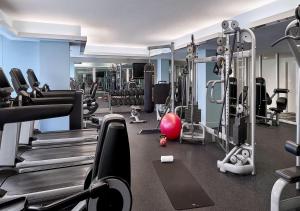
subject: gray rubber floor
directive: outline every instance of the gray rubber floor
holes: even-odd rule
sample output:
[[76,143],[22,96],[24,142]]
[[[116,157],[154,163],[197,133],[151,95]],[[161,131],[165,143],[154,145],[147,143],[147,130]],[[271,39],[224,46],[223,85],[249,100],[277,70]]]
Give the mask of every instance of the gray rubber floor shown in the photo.
[[[228,211],[257,210],[266,211],[270,209],[270,195],[272,187],[277,178],[274,173],[276,169],[289,167],[295,165],[295,157],[285,152],[283,146],[286,140],[294,140],[296,130],[295,126],[283,124],[278,127],[270,127],[258,126],[256,140],[257,145],[256,158],[256,164],[257,174],[254,176],[241,176],[228,173],[223,173],[219,172],[216,166],[217,160],[224,158],[224,153],[216,144],[208,143],[206,145],[184,144],[180,144],[176,142],[169,142],[165,148],[159,146],[159,134],[145,135],[136,135],[141,128],[149,128],[154,127],[157,123],[154,118],[154,114],[141,114],[141,119],[146,119],[148,122],[144,124],[128,124],[131,152],[132,174],[133,210],[137,211],[158,210],[174,210],[158,177],[151,162],[160,159],[160,155],[174,155],[176,159],[180,159],[188,168],[214,202],[215,206],[194,210],[224,210]],[[297,194],[293,186],[290,186],[285,192],[284,197]]]

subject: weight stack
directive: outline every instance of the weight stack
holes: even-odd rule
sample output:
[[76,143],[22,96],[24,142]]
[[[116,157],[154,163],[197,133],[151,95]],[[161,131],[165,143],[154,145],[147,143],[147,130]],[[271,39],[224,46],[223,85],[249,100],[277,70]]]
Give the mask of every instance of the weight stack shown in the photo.
[[144,67],[144,111],[148,113],[152,113],[154,110],[154,104],[152,100],[152,85],[153,87],[152,81],[152,77],[154,72],[154,68],[153,64],[146,64]]

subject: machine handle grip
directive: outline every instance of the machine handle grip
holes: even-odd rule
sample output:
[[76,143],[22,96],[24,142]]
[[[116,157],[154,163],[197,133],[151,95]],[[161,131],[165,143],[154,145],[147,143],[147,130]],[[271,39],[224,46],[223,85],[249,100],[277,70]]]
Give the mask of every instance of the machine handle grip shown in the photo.
[[296,156],[300,156],[300,145],[299,145],[292,141],[288,140],[285,144],[285,146],[284,146],[286,151]]
[[210,85],[210,102],[213,103],[222,104],[223,102],[223,98],[221,95],[221,99],[215,99],[214,90],[215,92],[215,85],[221,83],[225,82],[223,81],[225,80],[210,80],[212,81],[208,81],[207,86],[208,89]]

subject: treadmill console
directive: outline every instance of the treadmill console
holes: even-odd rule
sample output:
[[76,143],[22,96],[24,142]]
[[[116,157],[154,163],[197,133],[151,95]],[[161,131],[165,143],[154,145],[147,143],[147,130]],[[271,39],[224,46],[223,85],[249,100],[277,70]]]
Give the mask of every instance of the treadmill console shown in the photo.
[[2,68],[0,68],[0,102],[6,101],[10,96],[13,91],[12,87],[10,86],[9,82],[6,77]]
[[15,90],[18,92],[24,90],[22,91],[27,91],[27,90],[29,87],[20,69],[14,68],[12,69],[11,69],[10,73],[12,80],[13,85]]

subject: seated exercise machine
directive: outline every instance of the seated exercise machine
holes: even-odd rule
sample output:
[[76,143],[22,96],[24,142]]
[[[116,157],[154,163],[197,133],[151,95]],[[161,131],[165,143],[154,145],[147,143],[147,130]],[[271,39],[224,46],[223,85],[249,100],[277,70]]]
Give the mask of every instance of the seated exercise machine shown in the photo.
[[[276,173],[280,177],[273,186],[271,194],[271,211],[290,210],[295,210],[300,208],[300,196],[296,196],[291,198],[281,199],[281,196],[285,187],[290,184],[296,184],[296,189],[300,191],[300,162],[299,158],[300,154],[300,101],[300,91],[299,74],[297,74],[296,85],[297,92],[296,103],[297,131],[296,142],[288,141],[286,142],[285,147],[286,151],[296,156],[296,166],[284,169],[277,170]],[[290,49],[297,63],[298,67],[298,73],[300,70],[300,52],[298,46],[299,42],[296,41],[300,40],[299,34],[292,33],[300,30],[299,24],[300,18],[300,4],[296,9],[296,20],[292,21],[287,27],[285,31],[285,36],[274,43],[273,46],[277,44],[283,40],[287,40]]]
[[[76,144],[68,145],[55,145],[53,144],[47,147],[33,147],[30,142],[24,145],[20,145],[20,137],[22,134],[22,122],[17,124],[13,124],[9,129],[5,130],[6,138],[2,140],[0,150],[0,167],[10,167],[18,169],[19,172],[30,171],[34,168],[39,167],[46,168],[45,165],[49,168],[54,165],[62,164],[70,166],[81,163],[92,163],[94,159],[93,156],[96,146],[96,141],[92,143],[80,145]],[[0,88],[6,90],[2,97],[0,96],[1,101],[3,105],[8,105],[11,109],[16,108],[21,104],[19,96],[15,99],[11,99],[10,95],[13,90],[4,74],[3,70],[0,67]],[[69,110],[65,111],[64,115],[59,116],[65,116],[70,114],[74,108],[74,100],[70,101],[63,98],[56,98],[52,97],[50,98],[41,98],[37,102],[35,98],[27,100],[26,106],[37,105],[42,105],[44,106],[54,104],[66,104],[71,105]],[[31,104],[27,103],[31,101]],[[28,112],[25,109],[24,112]]]
[[[125,119],[121,115],[112,114],[104,117],[102,126],[99,132],[97,143],[95,156],[93,165],[84,165],[60,168],[48,169],[47,170],[39,169],[29,172],[20,172],[14,167],[11,168],[7,167],[0,170],[1,193],[0,197],[5,203],[0,203],[2,206],[12,205],[9,203],[18,198],[26,197],[26,201],[29,202],[24,205],[42,204],[51,201],[67,197],[66,201],[77,203],[85,199],[90,193],[89,188],[92,189],[96,184],[101,185],[96,181],[101,179],[104,183],[108,183],[111,189],[116,189],[121,195],[111,198],[115,193],[109,193],[108,201],[104,203],[114,203],[108,205],[112,206],[121,205],[126,207],[125,210],[130,210],[131,204],[131,196],[129,188],[130,182],[130,155],[128,138]],[[10,144],[11,140],[9,140],[17,130],[18,122],[57,117],[66,115],[72,109],[72,105],[68,104],[23,106],[11,107],[11,103],[7,102],[12,90],[8,84],[0,87],[1,104],[0,113],[1,118],[0,121],[1,147],[5,148]],[[84,204],[88,207],[91,206],[95,207],[98,202],[98,197],[93,198]],[[122,200],[118,203],[111,201],[114,199],[120,199],[121,196]],[[57,203],[48,205],[52,207],[57,205]],[[107,177],[116,177],[120,179],[109,178],[105,179]],[[71,194],[77,194],[70,197]],[[123,183],[118,181],[121,179]],[[75,199],[80,201],[74,201]]]
[[[24,131],[21,137],[20,144],[29,144],[30,141],[32,146],[42,146],[56,144],[70,144],[79,143],[94,142],[97,138],[97,131],[94,129],[82,129],[83,125],[83,116],[82,91],[75,91],[67,90],[66,92],[62,90],[58,91],[58,95],[56,91],[51,91],[51,95],[41,96],[28,93],[27,91],[29,87],[20,69],[13,68],[10,72],[11,77],[14,88],[18,95],[22,98],[27,99],[31,102],[33,98],[37,101],[45,97],[56,97],[54,98],[60,97],[64,99],[71,97],[73,97],[74,107],[71,112],[69,118],[70,127],[71,131],[63,131],[47,132],[35,134],[33,133],[34,129],[34,125],[32,121],[30,122],[22,123],[21,132]],[[49,91],[44,93],[50,93]]]
[[84,119],[88,119],[95,113],[99,106],[96,100],[96,94],[98,87],[98,83],[96,82],[94,82],[91,87],[90,91],[88,95],[84,95],[83,104],[83,111],[84,111],[83,115]]
[[286,109],[287,105],[288,102],[286,97],[278,97],[276,101],[276,107],[270,107],[268,112],[267,108],[267,105],[271,105],[272,103],[273,98],[277,95],[282,94],[286,94],[290,91],[287,89],[277,88],[273,90],[273,92],[272,96],[268,96],[270,95],[266,92],[266,86],[265,79],[261,77],[257,77],[256,80],[256,117],[258,122],[267,123],[271,122],[270,123],[270,125],[275,126],[279,126],[279,115]]

